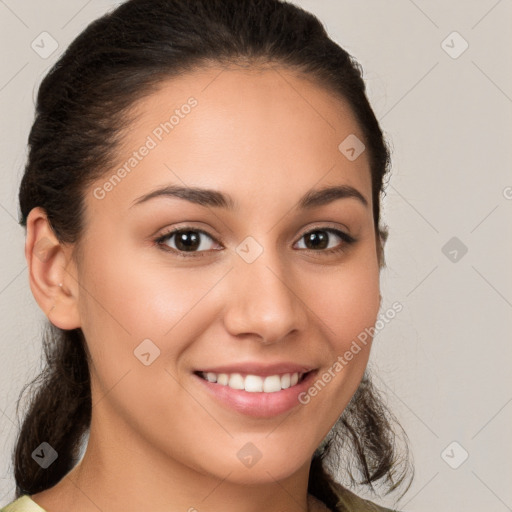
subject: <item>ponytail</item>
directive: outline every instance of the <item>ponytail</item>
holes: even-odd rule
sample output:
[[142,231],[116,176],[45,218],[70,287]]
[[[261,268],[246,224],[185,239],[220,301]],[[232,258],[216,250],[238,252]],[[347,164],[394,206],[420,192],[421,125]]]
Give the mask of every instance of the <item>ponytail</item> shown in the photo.
[[[28,387],[32,390],[30,403],[16,441],[14,460],[16,487],[16,499],[24,494],[35,494],[51,487],[58,483],[78,462],[82,438],[90,426],[91,414],[91,402],[90,379],[82,331],[78,329],[64,331],[47,322],[43,338],[46,366],[40,374],[23,388],[17,403],[17,415],[22,396]],[[55,455],[55,460],[45,467]]]

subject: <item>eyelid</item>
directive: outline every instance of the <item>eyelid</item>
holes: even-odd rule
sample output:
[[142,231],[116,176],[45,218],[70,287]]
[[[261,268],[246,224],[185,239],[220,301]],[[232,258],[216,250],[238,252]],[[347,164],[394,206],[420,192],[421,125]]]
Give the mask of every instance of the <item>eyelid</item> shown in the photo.
[[348,232],[349,230],[345,225],[341,229],[339,224],[333,224],[326,222],[320,223],[310,226],[301,233],[299,239],[305,235],[313,231],[318,230],[331,230],[338,231],[344,233],[347,237],[351,237]]

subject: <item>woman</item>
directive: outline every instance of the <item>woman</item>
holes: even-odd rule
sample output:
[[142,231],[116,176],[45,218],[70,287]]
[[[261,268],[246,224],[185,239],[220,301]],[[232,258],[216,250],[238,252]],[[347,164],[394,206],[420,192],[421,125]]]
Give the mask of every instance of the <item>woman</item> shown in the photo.
[[[365,372],[372,342],[367,333],[375,323],[381,302],[379,278],[387,232],[380,224],[380,198],[389,162],[388,150],[368,100],[358,64],[328,37],[319,20],[294,5],[276,0],[129,0],[85,29],[46,76],[39,89],[36,117],[29,139],[29,156],[19,195],[32,294],[49,319],[45,343],[48,366],[24,420],[14,453],[16,500],[2,510],[73,511],[323,511],[388,510],[358,496],[339,483],[342,479],[394,489],[411,479],[407,455],[397,454],[392,415],[385,409]],[[80,461],[80,447],[88,434],[87,448]]]

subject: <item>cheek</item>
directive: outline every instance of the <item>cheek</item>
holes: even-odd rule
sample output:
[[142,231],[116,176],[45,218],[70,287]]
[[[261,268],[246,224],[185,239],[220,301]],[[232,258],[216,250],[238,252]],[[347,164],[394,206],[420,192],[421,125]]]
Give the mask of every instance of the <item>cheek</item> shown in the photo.
[[198,271],[166,265],[164,260],[149,262],[127,257],[108,258],[88,256],[89,269],[83,269],[80,279],[86,290],[80,302],[83,331],[92,357],[93,390],[98,396],[109,395],[109,401],[115,405],[120,416],[124,416],[128,423],[147,431],[148,425],[143,422],[149,418],[155,425],[145,433],[149,437],[160,431],[164,437],[171,430],[180,431],[173,421],[173,411],[177,406],[182,414],[197,417],[201,410],[189,396],[182,392],[180,366],[182,355],[193,342],[198,339],[212,321],[212,304],[206,295],[225,274],[225,269]]
[[348,260],[346,265],[341,265],[336,272],[330,273],[321,279],[317,279],[317,287],[310,287],[315,293],[310,294],[308,301],[320,318],[328,345],[328,356],[325,361],[326,365],[322,368],[303,399],[303,403],[311,405],[316,408],[316,413],[327,420],[328,424],[333,424],[344,409],[359,385],[368,362],[372,342],[371,329],[375,324],[380,307],[380,293],[379,270],[377,261],[369,250],[367,254],[361,253],[356,258]]
[[[82,327],[94,359],[95,352],[103,359],[107,357],[115,362],[113,366],[119,372],[123,368],[134,363],[134,351],[146,339],[151,340],[168,362],[177,358],[190,342],[206,329],[212,317],[205,309],[209,303],[206,297],[227,270],[213,267],[207,269],[181,267],[175,263],[167,263],[165,258],[151,254],[147,257],[133,258],[134,248],[121,251],[117,243],[115,248],[105,245],[101,257],[88,256],[88,268],[83,270],[80,279],[86,291],[80,301]],[[117,254],[116,258],[104,258],[103,254]]]
[[380,308],[379,270],[376,263],[371,260],[365,261],[361,261],[346,267],[341,266],[336,272],[319,277],[305,289],[309,290],[305,295],[307,304],[316,314],[332,349],[339,355],[349,348],[352,342],[365,332],[365,330],[374,325]]

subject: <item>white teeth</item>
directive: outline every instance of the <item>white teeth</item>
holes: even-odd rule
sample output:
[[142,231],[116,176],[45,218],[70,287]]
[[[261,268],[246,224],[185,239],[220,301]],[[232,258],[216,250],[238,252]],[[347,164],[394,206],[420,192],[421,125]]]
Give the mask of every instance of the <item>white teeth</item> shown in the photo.
[[244,390],[244,380],[241,374],[237,373],[233,373],[235,374],[231,374],[228,382],[228,386],[234,389]]
[[262,392],[263,390],[263,378],[259,376],[253,375],[247,375],[245,379],[245,385],[244,387],[245,391],[250,392]]
[[228,385],[229,378],[228,374],[224,374],[220,373],[222,374],[218,374],[217,379],[217,383],[224,385]]
[[281,378],[277,375],[273,375],[275,376],[269,376],[264,379],[263,384],[263,391],[269,393],[279,391],[282,389],[281,384]]
[[207,381],[230,387],[233,389],[242,390],[249,392],[260,392],[271,393],[286,389],[297,384],[300,379],[304,374],[296,372],[291,374],[289,373],[281,375],[273,375],[264,377],[250,374],[244,378],[240,373],[235,373],[229,374],[223,373],[217,374],[213,372],[202,373],[202,375]]

